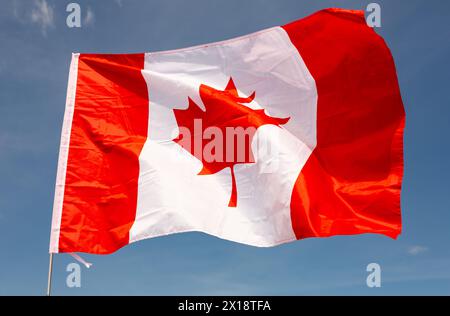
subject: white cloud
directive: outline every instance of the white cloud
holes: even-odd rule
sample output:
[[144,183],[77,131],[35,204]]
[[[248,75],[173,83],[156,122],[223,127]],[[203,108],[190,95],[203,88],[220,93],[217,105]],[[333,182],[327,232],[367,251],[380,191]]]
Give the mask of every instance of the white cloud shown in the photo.
[[116,4],[120,7],[122,7],[123,3],[122,4],[122,0],[115,0]]
[[93,24],[95,20],[95,16],[94,13],[90,7],[88,7],[83,23],[83,25],[84,25],[88,26]]
[[418,245],[414,245],[414,246],[409,247],[408,252],[411,255],[417,255],[421,253],[425,252],[429,249],[426,247]]
[[52,7],[48,4],[46,0],[33,0],[33,8],[31,12],[30,18],[32,23],[37,24],[40,29],[43,35],[46,36],[48,29],[54,26],[54,11]]

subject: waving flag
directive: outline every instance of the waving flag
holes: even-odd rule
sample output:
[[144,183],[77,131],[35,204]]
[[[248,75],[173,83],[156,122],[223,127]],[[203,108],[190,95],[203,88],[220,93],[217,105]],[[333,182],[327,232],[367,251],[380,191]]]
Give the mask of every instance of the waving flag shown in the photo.
[[383,39],[366,25],[363,12],[334,9],[327,9],[295,22],[230,40],[178,50],[140,54],[73,54],[71,64],[58,167],[50,246],[50,253],[65,252],[111,253],[133,241],[180,232],[199,231],[225,239],[256,246],[271,246],[303,238],[366,233],[379,233],[395,238],[401,231],[400,195],[403,167],[402,143],[404,122],[404,112],[392,57]]

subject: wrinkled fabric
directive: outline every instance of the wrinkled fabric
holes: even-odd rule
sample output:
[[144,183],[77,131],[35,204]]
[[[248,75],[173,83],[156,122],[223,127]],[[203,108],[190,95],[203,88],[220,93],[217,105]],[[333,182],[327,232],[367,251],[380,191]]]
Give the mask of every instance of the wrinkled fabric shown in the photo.
[[[171,51],[140,54],[73,54],[70,72],[58,167],[50,244],[50,252],[80,252],[107,254],[138,240],[182,232],[197,231],[244,244],[267,247],[304,238],[376,233],[396,238],[401,231],[400,195],[403,172],[403,134],[405,116],[393,59],[383,39],[366,25],[363,12],[337,9],[327,9],[281,27],[276,27],[230,40]],[[195,148],[196,118],[202,118],[204,125],[197,130],[202,134],[211,126],[223,131],[228,127],[255,127],[245,152],[252,155],[243,160],[219,163],[206,160]],[[200,150],[212,145],[210,137],[200,143]],[[181,132],[183,127],[195,132],[185,139]],[[259,150],[260,143],[270,145],[270,153]]]

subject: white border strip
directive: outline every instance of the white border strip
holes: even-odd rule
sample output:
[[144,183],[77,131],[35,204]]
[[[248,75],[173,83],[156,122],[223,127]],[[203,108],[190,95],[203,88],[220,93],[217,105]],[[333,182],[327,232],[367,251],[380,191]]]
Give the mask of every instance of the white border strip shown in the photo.
[[67,91],[65,111],[61,136],[58,163],[53,210],[49,253],[59,253],[59,241],[60,229],[65,187],[66,174],[71,132],[72,124],[75,102],[78,67],[79,54],[72,54],[72,58],[70,67]]

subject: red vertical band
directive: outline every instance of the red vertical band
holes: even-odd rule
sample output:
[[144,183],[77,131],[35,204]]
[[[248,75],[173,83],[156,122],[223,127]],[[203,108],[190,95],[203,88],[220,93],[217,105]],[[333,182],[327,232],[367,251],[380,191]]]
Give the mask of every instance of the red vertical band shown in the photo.
[[79,58],[75,103],[70,140],[59,241],[59,252],[76,251],[103,254],[110,253],[129,243],[129,231],[135,219],[137,200],[139,169],[139,156],[147,137],[149,107],[147,85],[141,73],[144,66],[144,54],[110,55],[93,55],[81,54]]
[[327,9],[309,17],[284,26],[292,42],[299,52],[316,82],[318,94],[317,117],[317,145],[297,180],[291,200],[291,215],[293,228],[297,238],[364,233],[381,233],[395,238],[401,232],[400,194],[403,169],[403,143],[404,111],[397,80],[394,62],[390,53],[382,38],[366,25],[363,12],[334,9]]

